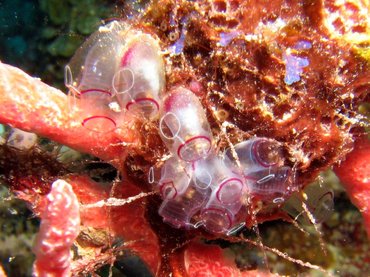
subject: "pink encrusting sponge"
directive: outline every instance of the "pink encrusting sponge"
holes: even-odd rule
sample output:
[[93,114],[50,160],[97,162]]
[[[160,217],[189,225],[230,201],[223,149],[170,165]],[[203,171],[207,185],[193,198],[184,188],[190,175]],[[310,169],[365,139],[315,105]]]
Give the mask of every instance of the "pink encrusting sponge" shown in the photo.
[[45,209],[41,214],[41,219],[40,230],[37,235],[35,244],[33,250],[36,256],[33,272],[35,277],[42,276],[70,276],[71,254],[71,247],[79,233],[80,221],[79,202],[70,184],[62,180],[57,180],[52,185],[51,190],[47,196]]

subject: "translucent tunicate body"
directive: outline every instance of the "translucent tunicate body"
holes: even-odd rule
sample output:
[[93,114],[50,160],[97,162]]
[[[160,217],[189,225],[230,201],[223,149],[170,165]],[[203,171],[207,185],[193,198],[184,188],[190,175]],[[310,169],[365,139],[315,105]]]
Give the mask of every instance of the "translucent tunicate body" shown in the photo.
[[110,93],[106,91],[90,90],[84,90],[77,96],[79,100],[78,106],[81,111],[81,115],[83,116],[82,122],[81,122],[83,126],[92,131],[100,133],[105,132],[113,131],[116,127],[116,113],[109,108],[110,103],[112,103],[112,97]]
[[243,204],[245,194],[247,190],[242,176],[235,173],[229,168],[225,166],[221,159],[213,155],[212,155],[205,159],[200,160],[193,164],[194,170],[193,179],[194,185],[198,191],[209,195],[209,200],[202,208],[200,216],[204,228],[213,233],[225,233],[238,223],[241,223],[235,221],[235,217],[239,212]]
[[227,233],[227,231],[231,229],[234,223],[234,215],[226,208],[222,206],[216,205],[209,205],[209,206],[203,209],[202,210],[200,217],[202,218],[202,224],[205,229],[210,232],[213,233],[219,234],[220,233]]
[[201,136],[205,136],[210,133],[204,112],[197,98],[191,92],[180,88],[171,93],[164,101],[164,108],[165,114],[160,121],[161,136],[173,155],[162,167],[160,181],[156,182],[154,167],[148,177],[151,183],[158,183],[157,187],[163,200],[159,213],[164,221],[177,228],[183,227],[194,228],[202,227],[210,233],[231,235],[245,226],[245,218],[248,213],[248,204],[255,199],[261,200],[265,203],[278,204],[285,201],[293,190],[293,176],[291,168],[285,165],[282,146],[278,141],[265,138],[254,138],[237,144],[230,149],[226,150],[222,157],[217,156],[210,143],[204,150],[202,143],[193,145],[195,149],[191,148],[189,159],[185,159],[181,152],[181,147],[185,147],[187,141],[195,141]]
[[[166,161],[161,170],[161,176],[159,180],[155,186],[160,193],[163,201],[160,207],[159,212],[164,221],[177,228],[183,227],[190,228],[197,228],[201,226],[208,231],[216,234],[223,233],[227,234],[243,223],[243,219],[240,215],[245,198],[247,189],[243,181],[243,177],[235,173],[224,165],[222,159],[214,155],[208,157],[197,161],[192,164],[187,163],[181,160],[177,157],[173,157]],[[157,179],[152,177],[155,169],[153,169],[149,179],[152,180]]]
[[184,194],[174,199],[165,199],[162,203],[159,209],[159,215],[161,215],[164,221],[176,228],[184,227],[189,228],[197,228],[197,222],[192,222],[192,217],[199,212],[200,209],[204,204],[208,196],[197,191],[191,184],[187,190]]
[[149,35],[136,31],[131,31],[127,34],[130,39],[126,44],[124,54],[119,62],[120,69],[115,75],[113,81],[113,88],[121,105],[130,111],[142,114],[147,118],[152,118],[158,115],[161,101],[161,96],[165,83],[165,75],[163,59],[161,54],[161,50],[156,40]]
[[212,194],[211,201],[213,201],[213,197],[223,205],[233,205],[237,202],[241,201],[242,194],[246,191],[243,180],[243,176],[239,175],[224,165],[221,159],[216,156],[212,155],[206,159],[200,160],[194,163],[194,174],[193,178],[194,180],[194,184],[198,190],[202,191],[206,188],[210,188],[213,192]]
[[182,195],[187,189],[189,185],[191,178],[191,172],[187,167],[189,166],[173,157],[166,161],[161,170],[161,178],[158,185],[159,190],[163,199],[173,199]]
[[160,134],[163,140],[170,151],[181,160],[188,162],[193,162],[208,156],[212,146],[212,136],[207,118],[199,99],[190,91],[184,88],[180,87],[172,91],[164,100],[163,106],[162,116],[160,120]]
[[281,144],[275,140],[266,138],[256,137],[249,140],[238,143],[225,151],[224,158],[224,162],[227,167],[232,168],[236,172],[240,172],[243,176],[248,188],[248,192],[253,196],[257,196],[265,201],[272,201],[276,203],[282,202],[291,192],[291,188],[294,180],[291,168],[287,166],[284,166],[285,161]]
[[[309,225],[313,223],[321,223],[325,221],[333,213],[334,207],[334,194],[332,189],[326,186],[315,183],[306,187],[303,191],[304,194],[298,192],[292,195],[288,200],[282,207],[290,216],[299,222],[305,225]],[[306,211],[303,207],[303,202],[306,205],[307,209]],[[315,222],[310,222],[312,218]],[[306,214],[310,212],[310,215]]]
[[[185,162],[181,159],[181,155],[175,155],[164,164],[158,186],[163,201],[159,212],[165,221],[177,228],[183,227],[192,228],[197,228],[201,226],[210,233],[230,235],[244,226],[244,219],[248,212],[248,203],[253,199],[258,199],[266,203],[278,204],[285,201],[295,188],[293,174],[291,168],[285,165],[282,146],[279,142],[272,139],[256,137],[250,140],[244,141],[227,150],[221,158],[213,151],[197,158],[190,163]],[[174,139],[178,137],[181,131],[180,124],[176,125],[168,119],[162,131],[167,133],[161,135],[168,137],[168,134],[173,134]],[[180,101],[176,99],[169,103],[164,102],[164,107],[175,105],[174,113],[188,107],[189,100],[181,94]],[[189,123],[185,122],[191,128],[195,127]],[[174,153],[174,148],[169,147],[170,151]]]
[[92,34],[82,46],[78,49],[68,65],[65,68],[65,84],[69,90],[70,101],[74,108],[77,108],[81,117],[82,125],[93,131],[100,132],[107,132],[115,129],[116,125],[115,112],[111,110],[109,106],[113,101],[114,92],[112,86],[112,80],[119,68],[120,62],[120,58],[123,54],[125,41],[124,40],[124,34],[126,27],[123,23],[115,21],[99,28],[99,30]]
[[249,140],[243,141],[233,146],[233,149],[228,148],[225,152],[225,164],[229,167],[238,167],[239,165],[244,175],[248,175],[249,172],[254,172],[260,170],[266,169],[266,168],[282,166],[284,161],[281,144],[275,140],[270,139],[266,138],[257,137]]
[[265,200],[274,200],[274,202],[282,202],[286,196],[290,193],[290,186],[292,185],[293,181],[292,171],[291,171],[290,167],[285,166],[283,167],[270,167],[270,168],[253,172],[249,172],[245,177],[248,185],[248,190],[251,194],[255,196],[259,196]]

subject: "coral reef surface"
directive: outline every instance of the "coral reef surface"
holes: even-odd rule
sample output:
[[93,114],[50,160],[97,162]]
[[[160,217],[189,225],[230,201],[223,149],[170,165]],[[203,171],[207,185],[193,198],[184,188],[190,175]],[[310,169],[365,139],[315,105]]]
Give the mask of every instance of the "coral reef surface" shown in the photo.
[[[360,275],[367,270],[367,245],[360,224],[340,224],[343,232],[338,234],[329,229],[335,191],[325,183],[310,189],[309,185],[320,173],[332,167],[344,183],[350,198],[363,214],[369,231],[369,140],[365,137],[368,120],[360,111],[362,103],[369,102],[370,72],[368,49],[370,44],[369,1],[356,0],[337,1],[319,0],[286,1],[220,0],[184,1],[156,0],[136,9],[136,3],[129,3],[120,18],[98,28],[76,52],[64,70],[68,95],[9,65],[0,62],[0,123],[36,134],[55,142],[43,143],[33,135],[14,129],[2,139],[0,162],[3,182],[16,197],[25,201],[41,221],[35,252],[34,275],[45,270],[73,276],[103,273],[108,264],[108,274],[118,271],[125,272],[124,257],[133,252],[145,262],[146,273],[158,276],[200,276],[208,274],[223,276],[267,276],[274,274],[295,274],[301,271],[318,274],[335,275],[332,260],[340,261],[336,254],[347,233],[359,236],[353,243],[356,249],[366,264],[354,273],[341,268],[338,275]],[[90,34],[101,15],[75,1],[69,1],[67,7],[75,12],[82,7],[84,18],[75,17],[56,1],[41,1],[41,6],[55,26],[67,24],[82,35]],[[47,49],[51,55],[68,57],[76,47],[60,47],[74,37],[55,36],[50,29],[51,46]],[[269,235],[264,230],[271,220],[282,219],[290,224],[277,223]],[[67,158],[61,144],[79,151]],[[53,261],[55,268],[47,268],[45,259]],[[211,244],[217,243],[229,250],[221,250],[220,246],[201,243],[200,239]],[[276,257],[292,262],[294,266],[287,266]],[[67,217],[62,221],[56,220],[62,213]],[[257,253],[244,247],[260,249]],[[308,239],[311,232],[316,239]],[[308,250],[295,256],[303,248]],[[59,246],[62,251],[51,251]]]

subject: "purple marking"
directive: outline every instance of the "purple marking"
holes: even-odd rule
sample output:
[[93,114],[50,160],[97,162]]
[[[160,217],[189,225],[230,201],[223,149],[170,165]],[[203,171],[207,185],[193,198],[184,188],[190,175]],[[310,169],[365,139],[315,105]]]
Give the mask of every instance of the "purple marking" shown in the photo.
[[239,35],[239,32],[237,31],[233,31],[231,32],[224,32],[220,33],[220,37],[219,44],[224,47],[228,45],[233,39]]
[[298,50],[307,50],[312,48],[312,43],[308,41],[302,40],[300,41],[299,41],[295,44],[294,48]]
[[284,60],[286,65],[286,71],[284,81],[287,85],[290,85],[296,82],[300,81],[300,76],[303,72],[303,68],[308,66],[309,62],[307,58],[304,58],[287,53],[285,53],[283,57]]
[[177,55],[181,54],[183,50],[185,42],[186,30],[187,29],[183,30],[182,31],[180,37],[173,45],[169,48],[171,52]]

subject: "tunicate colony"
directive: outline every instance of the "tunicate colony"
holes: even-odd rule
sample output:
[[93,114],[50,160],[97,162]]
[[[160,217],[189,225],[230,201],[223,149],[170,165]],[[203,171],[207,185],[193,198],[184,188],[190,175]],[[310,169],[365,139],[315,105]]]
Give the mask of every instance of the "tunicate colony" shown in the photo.
[[118,122],[121,113],[130,113],[158,123],[161,138],[172,156],[159,168],[152,167],[148,175],[148,180],[163,199],[158,212],[164,221],[176,228],[192,229],[202,227],[213,234],[231,234],[243,227],[249,204],[252,197],[274,204],[283,203],[294,189],[294,175],[290,167],[286,165],[282,144],[273,139],[257,137],[232,145],[222,153],[218,153],[206,114],[198,97],[186,87],[180,86],[172,88],[168,93],[164,93],[165,83],[165,71],[161,50],[157,41],[153,37],[138,30],[133,29],[122,23],[115,21],[102,27],[89,38],[76,53],[65,70],[65,83],[68,88],[72,106],[81,114],[81,124],[93,132],[110,132],[119,127]]

